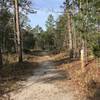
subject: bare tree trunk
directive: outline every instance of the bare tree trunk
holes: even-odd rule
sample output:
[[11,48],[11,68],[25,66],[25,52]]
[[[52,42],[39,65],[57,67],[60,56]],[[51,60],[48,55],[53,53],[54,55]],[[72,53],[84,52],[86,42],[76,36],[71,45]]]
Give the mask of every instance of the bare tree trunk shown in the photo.
[[73,47],[72,38],[72,34],[71,21],[71,16],[69,10],[67,14],[68,18],[68,27],[69,39],[69,46],[70,58],[73,58]]
[[85,51],[84,56],[84,63],[87,64],[88,62],[88,51],[87,44],[86,35],[84,39],[83,38],[84,43],[82,47],[84,46],[84,53]]
[[1,48],[0,49],[0,68],[2,68],[3,63],[2,59],[2,55]]
[[[85,35],[85,64],[87,64],[88,60],[88,55],[87,42],[87,35]],[[86,26],[88,26],[88,20],[86,18]],[[88,7],[88,0],[86,1],[87,9]],[[88,10],[86,13],[86,14],[88,18]],[[88,27],[86,27],[87,33],[88,31]]]
[[16,27],[16,12],[15,3],[14,6],[14,12],[13,21],[13,25],[14,37],[15,50],[16,54],[18,51],[18,45],[17,36],[16,32],[17,34]]
[[[0,68],[2,68],[3,64],[2,56],[3,46],[3,36],[4,38],[3,34],[3,30],[1,29],[0,28],[1,32],[0,35],[1,33],[1,35],[0,48]],[[0,6],[1,13],[3,13],[4,5],[4,0],[2,0],[1,7]]]
[[16,29],[18,42],[18,50],[19,58],[19,62],[22,62],[23,61],[22,56],[22,34],[20,32],[20,25],[19,12],[18,0],[15,0],[15,6],[16,20]]
[[73,19],[72,20],[72,25],[73,23],[72,27],[73,39],[73,50],[74,48],[73,53],[73,57],[76,58],[77,56],[77,45],[76,36],[75,23]]
[[[83,40],[81,36],[82,41],[81,39],[82,43],[81,52],[81,69],[83,73],[85,70],[84,66],[85,68],[85,43],[84,38]],[[82,11],[81,13],[82,5],[82,1],[80,0],[80,16],[82,16]]]
[[64,34],[63,46],[64,50],[66,50],[67,44],[67,31],[66,34]]
[[[4,49],[4,32],[2,31],[5,31],[1,29],[1,50],[3,53]],[[4,8],[4,0],[2,0],[1,9],[2,14],[3,14]],[[3,24],[3,26],[4,26],[4,25]]]
[[81,69],[83,73],[85,70],[84,66],[85,68],[85,45],[84,40],[82,40],[82,44],[81,53]]
[[[17,36],[16,32],[15,28],[16,30],[15,26],[16,25],[13,26],[14,30],[14,38],[15,50],[16,54],[18,51],[18,47]],[[14,17],[13,19],[14,25],[16,23]]]

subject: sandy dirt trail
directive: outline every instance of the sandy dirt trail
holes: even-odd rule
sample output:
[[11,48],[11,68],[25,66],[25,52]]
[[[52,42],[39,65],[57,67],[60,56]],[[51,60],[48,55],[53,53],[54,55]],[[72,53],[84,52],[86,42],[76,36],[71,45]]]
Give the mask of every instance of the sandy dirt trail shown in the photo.
[[25,83],[24,81],[25,86],[22,90],[21,88],[21,91],[17,93],[12,93],[11,96],[11,100],[76,100],[72,91],[70,91],[69,86],[67,90],[69,91],[65,92],[61,87],[59,88],[55,83],[56,81],[55,80],[66,78],[63,74],[59,73],[59,72],[58,68],[57,70],[53,63],[53,62],[49,60],[51,59],[50,56],[44,56],[40,58],[44,60],[41,62],[40,63],[40,67],[34,70],[33,72],[33,76],[29,78]]

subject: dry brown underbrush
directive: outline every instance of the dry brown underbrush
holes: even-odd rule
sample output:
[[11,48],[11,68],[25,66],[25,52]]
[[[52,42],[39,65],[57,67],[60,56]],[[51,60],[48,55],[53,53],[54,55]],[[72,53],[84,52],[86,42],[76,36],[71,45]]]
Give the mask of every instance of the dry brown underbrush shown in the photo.
[[[70,80],[66,80],[66,84],[68,84],[76,90],[74,91],[78,91],[77,97],[78,95],[79,99],[80,100],[82,100],[83,97],[86,97],[86,100],[100,100],[100,67],[97,67],[95,60],[89,60],[86,66],[85,65],[85,70],[83,73],[81,70],[81,64],[79,60],[68,62],[64,60],[61,64],[57,66],[60,69],[66,70],[66,73],[69,73],[70,78],[71,78]],[[61,55],[56,59],[54,60],[59,61],[63,60],[62,59],[62,57],[60,57]],[[67,57],[66,60],[68,60]]]

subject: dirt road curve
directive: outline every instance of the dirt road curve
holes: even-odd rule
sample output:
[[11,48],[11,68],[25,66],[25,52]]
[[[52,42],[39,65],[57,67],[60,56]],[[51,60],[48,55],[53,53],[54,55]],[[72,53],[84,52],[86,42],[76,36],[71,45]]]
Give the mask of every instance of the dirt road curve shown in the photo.
[[[72,91],[69,90],[69,86],[67,90],[68,91],[64,91],[62,88],[63,86],[59,88],[55,83],[56,83],[55,79],[56,80],[67,78],[62,74],[58,72],[60,71],[57,69],[56,68],[53,63],[54,62],[50,61],[50,57],[48,56],[43,56],[43,59],[46,59],[40,63],[40,67],[39,68],[34,70],[33,72],[33,76],[28,79],[27,82],[23,83],[25,84],[25,86],[20,92],[16,93],[12,93],[11,96],[11,100],[76,100]],[[42,57],[41,58],[42,60]]]

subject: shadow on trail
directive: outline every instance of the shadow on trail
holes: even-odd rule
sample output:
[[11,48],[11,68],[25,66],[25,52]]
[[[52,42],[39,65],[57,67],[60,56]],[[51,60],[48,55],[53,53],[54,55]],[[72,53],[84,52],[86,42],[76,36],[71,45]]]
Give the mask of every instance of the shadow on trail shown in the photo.
[[60,53],[60,51],[52,50],[54,51],[44,50],[34,50],[32,51],[28,50],[24,50],[24,53],[27,54],[37,56],[44,56],[51,55],[51,54],[55,55]]
[[92,100],[100,100],[100,85],[98,88],[97,87]]
[[37,76],[35,77],[40,76],[40,79],[35,82],[51,83],[57,81],[69,80],[70,78],[69,74],[67,74],[69,73],[62,69],[57,69],[57,68],[52,60],[47,60],[49,61],[44,61],[40,63],[40,67],[41,65],[40,69],[36,70],[38,71],[35,70],[34,76]]
[[44,56],[46,53],[42,50],[34,50],[32,51],[24,49],[23,52],[26,54],[37,56]]
[[[90,93],[90,96],[88,98],[87,96],[88,100],[100,100],[100,82],[98,82],[91,80],[93,81],[90,81],[88,85],[88,89]],[[92,93],[92,97],[91,95]]]
[[63,58],[65,59],[56,60],[58,61],[53,61],[56,66],[58,66],[64,64],[71,63],[73,61],[69,59],[71,58]]
[[[38,81],[37,82],[50,83],[58,81],[70,80],[70,78],[69,74],[64,71],[63,71],[59,70],[61,71],[53,71],[48,74],[47,72],[47,77],[45,77],[41,79]],[[51,74],[54,74],[52,76],[48,76]]]
[[71,59],[68,57],[58,60],[53,61],[55,60],[49,60],[49,61],[54,63],[55,66],[59,66],[63,64],[69,64],[73,62],[79,61],[79,59]]
[[23,87],[21,84],[17,84],[17,82],[24,81],[25,81],[30,77],[33,75],[33,70],[37,68],[38,67],[38,63],[34,62],[33,63],[25,61],[26,62],[18,63],[14,63],[7,65],[3,65],[5,66],[1,69],[0,74],[0,97],[2,97],[3,99],[0,98],[0,100],[3,100],[4,99],[5,100],[4,97],[5,93],[7,95],[9,92],[17,90]]

